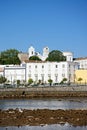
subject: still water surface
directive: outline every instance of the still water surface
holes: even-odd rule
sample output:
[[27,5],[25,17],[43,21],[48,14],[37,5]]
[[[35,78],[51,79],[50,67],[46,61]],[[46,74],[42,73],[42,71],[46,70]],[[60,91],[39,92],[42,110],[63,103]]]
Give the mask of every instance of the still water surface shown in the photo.
[[[68,109],[87,109],[87,98],[67,98],[65,99],[11,99],[7,100],[9,99],[0,100],[0,109],[6,110],[8,109],[12,109],[10,108],[14,109],[18,108],[25,109],[45,109],[43,108],[50,109],[65,109],[63,110]],[[87,130],[87,126],[79,127],[81,126],[76,127],[68,124],[67,122],[65,125],[61,125],[57,124],[53,125],[46,125],[42,127],[43,126],[28,126],[16,127],[14,126],[0,127],[0,130]]]
[[61,125],[57,124],[53,125],[46,125],[42,127],[43,126],[30,126],[16,127],[0,127],[0,130],[87,130],[87,126],[79,127],[80,126],[75,127],[70,125],[66,123],[65,125]]
[[43,108],[48,109],[55,109],[53,110],[58,109],[87,109],[87,98],[69,98],[67,99],[12,99],[6,100],[8,99],[4,100],[0,100],[0,109],[4,109],[3,110],[11,108],[14,109],[18,108],[25,109],[45,109]]

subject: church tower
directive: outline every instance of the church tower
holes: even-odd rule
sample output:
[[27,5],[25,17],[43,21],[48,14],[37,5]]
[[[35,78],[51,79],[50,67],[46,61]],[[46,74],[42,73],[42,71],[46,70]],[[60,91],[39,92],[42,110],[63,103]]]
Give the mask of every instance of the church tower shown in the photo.
[[31,46],[28,50],[29,57],[36,55],[35,54],[35,49]]
[[43,59],[45,60],[48,56],[49,52],[49,48],[48,47],[44,47],[46,48],[43,48]]

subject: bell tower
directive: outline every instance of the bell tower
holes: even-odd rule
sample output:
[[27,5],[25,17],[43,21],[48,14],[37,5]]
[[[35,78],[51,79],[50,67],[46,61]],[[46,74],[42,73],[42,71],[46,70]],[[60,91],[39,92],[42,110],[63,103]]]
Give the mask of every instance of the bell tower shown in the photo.
[[28,50],[29,57],[30,57],[35,55],[35,50],[32,45]]
[[43,48],[43,59],[46,59],[48,56],[49,52],[49,48],[48,47],[44,47],[46,48]]

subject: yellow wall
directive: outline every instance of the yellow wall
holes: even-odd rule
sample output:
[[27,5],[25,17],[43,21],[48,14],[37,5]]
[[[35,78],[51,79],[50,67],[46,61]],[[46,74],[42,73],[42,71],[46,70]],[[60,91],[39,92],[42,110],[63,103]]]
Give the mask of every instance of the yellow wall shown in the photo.
[[[75,82],[78,83],[87,83],[87,70],[83,70],[79,69],[81,70],[76,70],[75,73]],[[82,78],[82,81],[78,81],[79,78]]]

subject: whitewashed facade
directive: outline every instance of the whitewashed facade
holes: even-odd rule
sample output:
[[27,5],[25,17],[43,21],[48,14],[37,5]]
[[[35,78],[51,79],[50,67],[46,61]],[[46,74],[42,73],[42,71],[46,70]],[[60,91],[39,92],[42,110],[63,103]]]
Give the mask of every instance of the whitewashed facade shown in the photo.
[[75,79],[74,74],[75,76],[75,70],[78,69],[78,63],[70,62],[37,62],[33,61],[33,62],[28,61],[27,63],[26,61],[26,81],[29,81],[27,80],[31,78],[34,80],[32,81],[38,82],[38,80],[41,80],[43,83],[47,83],[48,81],[48,79],[52,79],[53,81],[53,83],[59,83],[65,78],[67,78],[67,82],[74,82],[74,77]]
[[26,77],[25,67],[21,66],[17,66],[13,65],[15,66],[5,66],[4,69],[4,75],[3,76],[7,78],[8,81],[10,81],[10,83],[16,83],[17,80],[20,80],[22,82],[27,80],[25,79]]
[[32,78],[35,83],[36,83],[40,80],[44,83],[48,83],[48,80],[51,79],[53,80],[53,83],[59,83],[65,78],[67,78],[67,82],[74,82],[75,76],[75,70],[79,69],[78,68],[78,63],[72,62],[49,62],[33,61],[27,61],[25,64],[25,61],[22,65],[18,66],[5,66],[4,69],[4,73],[3,77],[4,75],[10,83],[14,83],[18,80],[22,81],[20,82],[26,81],[27,83],[29,79]]
[[[0,65],[0,76],[4,76],[4,68],[9,65]],[[8,66],[12,66],[14,65],[10,65]]]
[[83,57],[85,58],[77,58],[73,61],[76,62],[80,63],[79,64],[79,69],[87,69],[87,57]]

